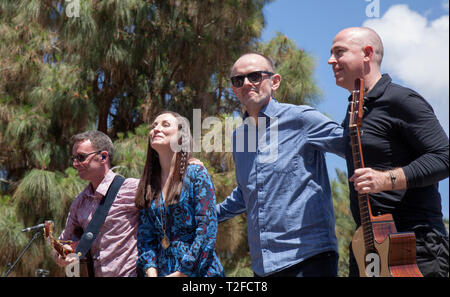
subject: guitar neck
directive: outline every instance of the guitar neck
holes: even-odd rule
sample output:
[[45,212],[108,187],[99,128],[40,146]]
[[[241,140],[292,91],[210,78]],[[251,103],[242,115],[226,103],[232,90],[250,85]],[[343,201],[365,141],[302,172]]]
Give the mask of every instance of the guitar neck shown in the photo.
[[[358,194],[358,201],[360,214],[361,224],[363,230],[364,242],[366,251],[375,251],[373,233],[371,221],[371,212],[368,194]],[[350,129],[350,136],[354,169],[364,168],[364,163],[360,138],[360,132],[358,126],[351,126]]]

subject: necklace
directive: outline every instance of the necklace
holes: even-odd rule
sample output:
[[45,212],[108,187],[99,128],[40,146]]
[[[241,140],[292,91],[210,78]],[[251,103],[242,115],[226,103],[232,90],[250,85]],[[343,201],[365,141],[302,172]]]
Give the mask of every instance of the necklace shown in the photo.
[[[170,245],[170,243],[169,239],[166,234],[166,228],[167,220],[165,208],[165,204],[162,198],[162,192],[161,194],[161,198],[163,207],[160,210],[160,219],[161,225],[163,232],[163,237],[161,241],[161,245],[165,251]],[[163,218],[163,212],[164,214],[164,221]]]

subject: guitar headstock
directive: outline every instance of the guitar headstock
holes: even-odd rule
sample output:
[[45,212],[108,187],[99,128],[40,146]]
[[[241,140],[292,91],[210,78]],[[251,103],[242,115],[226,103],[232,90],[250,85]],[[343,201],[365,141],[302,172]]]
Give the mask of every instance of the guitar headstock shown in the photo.
[[45,238],[53,238],[53,236],[52,236],[54,224],[53,221],[49,220],[48,220],[44,222],[44,234]]
[[364,80],[361,78],[359,78],[355,80],[355,85],[354,89],[352,93],[352,100],[350,104],[349,119],[349,127],[353,127],[355,126],[359,128],[362,124],[363,113],[364,95]]
[[70,253],[73,252],[65,247],[64,248],[64,244],[71,244],[74,242],[70,241],[61,241],[57,239],[53,236],[53,232],[54,222],[50,220],[44,222],[44,235],[49,244],[60,254],[63,259]]

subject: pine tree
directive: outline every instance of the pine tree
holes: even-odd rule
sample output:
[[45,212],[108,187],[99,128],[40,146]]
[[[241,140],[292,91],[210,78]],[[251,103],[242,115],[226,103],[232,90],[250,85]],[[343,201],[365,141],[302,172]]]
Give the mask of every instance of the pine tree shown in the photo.
[[258,51],[272,58],[275,67],[282,77],[282,82],[276,93],[276,97],[278,101],[299,105],[305,104],[313,106],[319,102],[322,95],[313,78],[313,73],[315,66],[315,62],[313,57],[302,49],[297,47],[294,41],[290,39],[286,36],[278,32],[275,37],[266,43],[259,44]]

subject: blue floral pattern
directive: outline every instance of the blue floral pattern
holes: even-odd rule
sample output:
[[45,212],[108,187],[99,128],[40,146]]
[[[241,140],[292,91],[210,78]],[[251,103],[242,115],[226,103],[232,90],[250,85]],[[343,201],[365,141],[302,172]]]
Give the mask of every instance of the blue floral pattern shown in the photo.
[[[187,169],[183,186],[178,204],[164,206],[162,194],[158,204],[154,198],[150,207],[139,211],[139,222],[137,239],[138,253],[137,267],[144,272],[152,266],[158,269],[158,276],[165,276],[174,272],[179,271],[191,277],[215,277],[224,276],[224,270],[215,251],[217,228],[216,198],[213,184],[207,171],[202,165],[190,165]],[[166,249],[162,247],[161,242],[164,235],[163,224],[171,245]]]

